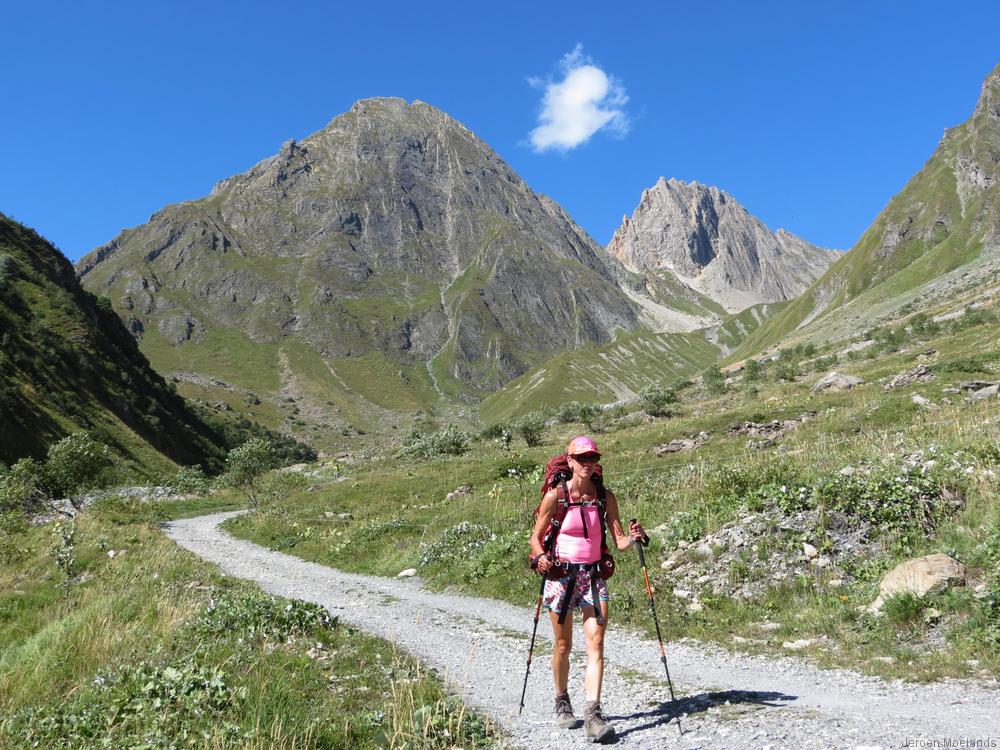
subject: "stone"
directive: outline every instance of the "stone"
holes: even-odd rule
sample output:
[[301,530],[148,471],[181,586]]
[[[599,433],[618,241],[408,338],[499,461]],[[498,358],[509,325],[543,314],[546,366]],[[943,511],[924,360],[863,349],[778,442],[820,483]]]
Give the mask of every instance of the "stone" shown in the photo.
[[920,597],[935,593],[954,585],[964,584],[966,570],[963,564],[944,554],[938,553],[908,560],[898,565],[884,576],[879,586],[879,594],[868,608],[868,612],[875,614],[879,613],[886,599],[892,596],[908,592]]
[[998,384],[990,381],[972,380],[970,381],[965,381],[960,384],[960,390],[965,391],[978,391]]
[[887,665],[891,665],[895,664],[897,660],[891,656],[879,656],[873,658],[873,660]]
[[921,364],[912,370],[894,375],[888,382],[883,385],[883,390],[887,391],[897,388],[909,386],[918,383],[928,382],[934,379],[934,375],[925,364]]
[[912,402],[924,409],[928,411],[936,411],[940,409],[940,406],[932,402],[920,394],[914,393],[911,397]]
[[827,585],[832,588],[840,588],[844,585],[844,581],[838,578],[836,579],[832,579],[827,582]]
[[324,511],[323,516],[328,519],[332,519],[336,517],[338,515],[334,512],[330,511]]
[[700,612],[704,610],[704,606],[699,600],[694,600],[687,605],[685,609],[689,612],[694,613]]
[[353,514],[345,512],[341,513],[338,513],[337,516],[338,519],[344,521],[349,521],[354,519]]
[[782,643],[782,647],[788,650],[799,651],[811,647],[817,643],[817,639],[799,639],[794,641],[786,641]]
[[691,599],[693,597],[693,593],[691,591],[679,588],[673,588],[673,594],[675,598],[683,600]]
[[814,558],[818,556],[818,551],[816,547],[811,544],[804,542],[802,546],[803,550],[803,554],[810,559]]
[[688,550],[688,556],[693,559],[699,561],[706,561],[710,560],[715,556],[712,547],[707,544],[701,544],[691,549]]
[[849,390],[854,387],[865,383],[864,379],[852,375],[835,372],[831,372],[819,380],[811,389],[811,393],[818,393],[828,391],[840,391]]
[[409,568],[401,571],[397,574],[398,578],[412,577],[416,575],[417,571],[415,568]]
[[976,402],[995,397],[1000,393],[1000,385],[995,384],[977,390],[971,393],[966,400],[970,402]]
[[830,558],[825,556],[821,556],[813,560],[811,560],[811,564],[818,568],[827,568],[831,566],[831,562]]

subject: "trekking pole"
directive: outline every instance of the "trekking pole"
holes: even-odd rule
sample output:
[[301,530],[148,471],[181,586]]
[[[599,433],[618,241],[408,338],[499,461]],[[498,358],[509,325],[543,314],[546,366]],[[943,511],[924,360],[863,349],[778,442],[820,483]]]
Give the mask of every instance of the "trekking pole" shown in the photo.
[[[677,710],[675,695],[666,659],[665,650],[656,612],[653,594],[644,557],[643,546],[648,543],[648,537],[645,541],[641,540],[635,545],[642,569],[648,598],[658,640],[661,658],[666,674],[671,700],[676,716],[679,734],[683,734],[680,722],[680,714]],[[638,521],[633,517],[630,521],[630,527]]]
[[540,613],[540,610],[543,599],[546,580],[544,573],[541,577],[541,584],[535,612],[532,636],[530,643],[529,652],[527,659],[527,665],[520,703],[519,712],[519,716],[523,710],[524,701],[533,653]]

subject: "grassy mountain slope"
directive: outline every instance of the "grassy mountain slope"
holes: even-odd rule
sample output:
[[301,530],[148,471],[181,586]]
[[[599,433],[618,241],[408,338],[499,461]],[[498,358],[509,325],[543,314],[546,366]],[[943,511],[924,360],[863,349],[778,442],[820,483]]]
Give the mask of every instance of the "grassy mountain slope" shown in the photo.
[[839,339],[908,311],[940,304],[971,290],[982,289],[1000,267],[1000,65],[987,78],[971,119],[946,131],[934,154],[898,195],[894,197],[852,249],[838,261],[811,288],[744,343],[732,357],[736,360],[786,341]]
[[721,354],[730,351],[787,303],[760,303],[737,313],[719,316],[715,303],[703,297],[704,306],[693,300],[692,315],[700,316],[706,313],[718,321],[715,325],[690,332],[657,333],[645,328],[622,334],[611,344],[560,354],[515,380],[481,402],[479,409],[481,419],[487,423],[503,420],[537,409],[552,408],[571,401],[604,404],[633,397],[653,383],[666,384],[693,376],[713,364]]
[[72,266],[58,250],[34,232],[0,213],[0,410],[3,426],[0,436],[0,460],[10,463],[25,455],[42,456],[49,444],[74,431],[88,429],[135,468],[145,472],[168,468],[173,463],[219,466],[224,455],[219,434],[193,413],[177,393],[153,370],[108,302],[84,291],[78,283]]

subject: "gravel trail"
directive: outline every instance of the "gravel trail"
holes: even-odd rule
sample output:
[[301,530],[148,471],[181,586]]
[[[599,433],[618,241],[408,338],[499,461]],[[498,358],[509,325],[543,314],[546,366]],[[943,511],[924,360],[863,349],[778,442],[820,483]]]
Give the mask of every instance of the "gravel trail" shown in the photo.
[[[820,670],[798,659],[743,655],[689,642],[667,644],[667,654],[677,696],[677,710],[671,705],[656,642],[614,628],[613,605],[607,642],[603,705],[618,732],[618,746],[630,748],[867,748],[932,747],[1000,748],[1000,692],[960,680],[922,686],[888,682],[845,670]],[[225,574],[253,581],[269,593],[320,603],[347,623],[396,643],[441,674],[469,705],[490,715],[510,733],[513,745],[532,749],[584,747],[583,729],[559,730],[551,723],[552,687],[548,661],[551,627],[541,620],[523,716],[517,713],[534,611],[493,600],[426,591],[418,579],[393,579],[345,573],[236,539],[216,527],[234,513],[222,513],[165,523],[165,532],[180,545],[218,566]],[[577,629],[569,690],[578,716],[582,713],[583,634]],[[682,713],[683,734],[678,733],[676,713]]]

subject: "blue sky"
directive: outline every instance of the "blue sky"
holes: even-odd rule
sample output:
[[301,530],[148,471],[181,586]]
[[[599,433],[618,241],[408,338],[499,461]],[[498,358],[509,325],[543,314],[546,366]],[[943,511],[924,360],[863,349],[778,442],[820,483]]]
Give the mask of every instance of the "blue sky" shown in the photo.
[[[556,199],[602,244],[660,175],[718,185],[773,228],[782,226],[819,245],[845,248],[852,245],[881,209],[929,157],[944,130],[970,116],[983,79],[1000,60],[1000,3],[859,2],[571,3],[541,3],[527,3],[193,3],[8,3],[0,27],[0,164],[0,210],[39,230],[73,259],[113,238],[123,228],[141,223],[165,204],[207,195],[214,183],[275,153],[285,139],[306,137],[362,97],[390,95],[429,102],[451,114],[489,143],[533,188]],[[568,74],[585,68],[588,74],[572,80],[592,95],[581,102],[563,85]],[[596,124],[602,125],[588,138],[574,142]],[[548,123],[538,118],[548,104]]]

